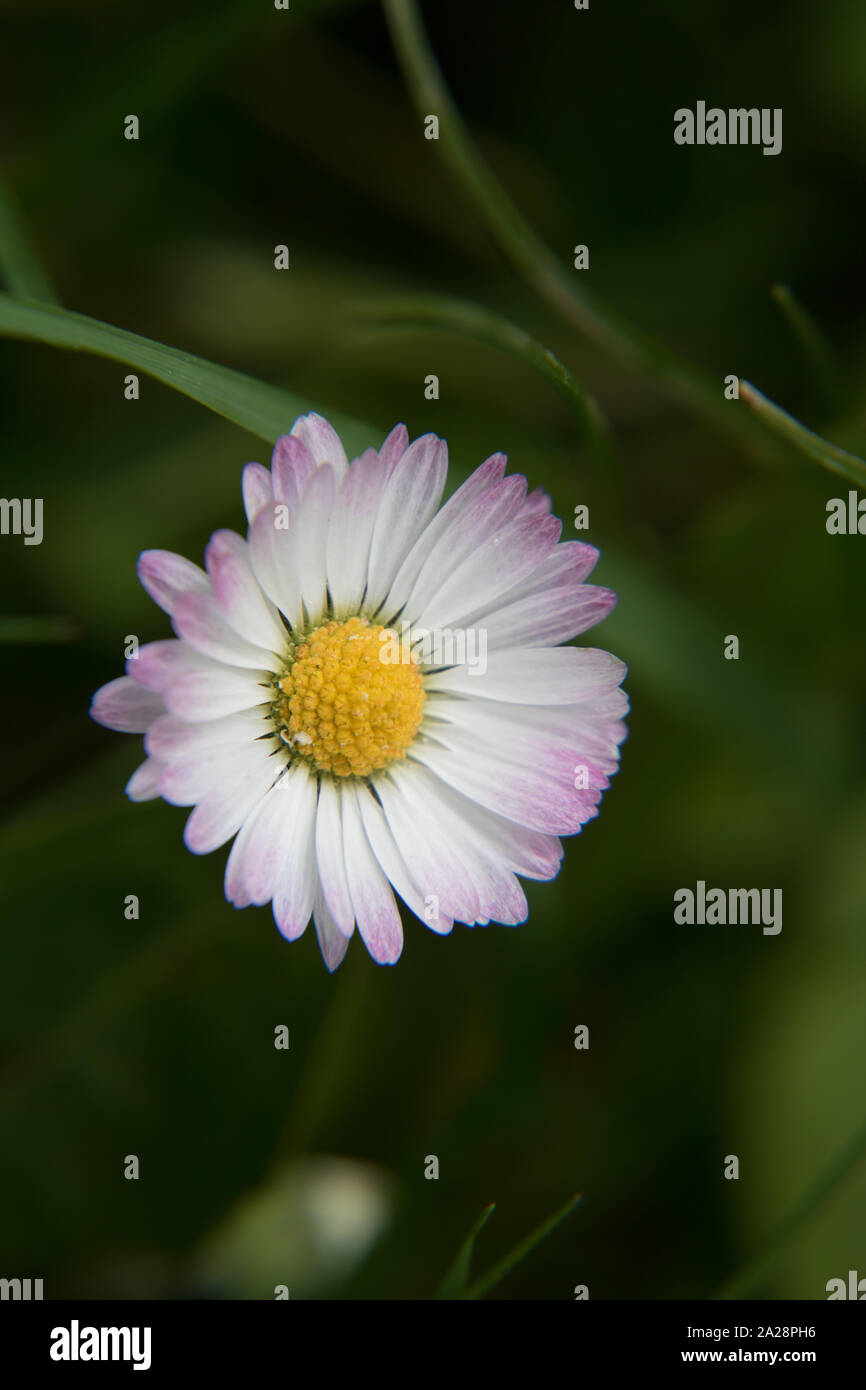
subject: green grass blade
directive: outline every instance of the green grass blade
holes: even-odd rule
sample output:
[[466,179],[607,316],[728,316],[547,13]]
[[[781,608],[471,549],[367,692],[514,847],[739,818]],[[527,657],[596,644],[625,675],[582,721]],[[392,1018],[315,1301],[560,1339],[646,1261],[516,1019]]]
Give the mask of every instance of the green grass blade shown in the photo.
[[565,1219],[582,1199],[582,1194],[577,1194],[515,1247],[486,1274],[467,1289],[462,1298],[468,1300],[479,1300],[495,1287]]
[[432,295],[395,297],[359,306],[358,315],[365,323],[387,329],[401,330],[426,329],[464,334],[486,345],[514,356],[546,379],[566,398],[579,420],[584,437],[597,449],[604,449],[609,441],[607,424],[600,406],[555,354],[510,321],[480,305],[450,297]]
[[0,277],[11,293],[17,296],[43,302],[57,304],[58,300],[49,276],[34,245],[19,207],[18,201],[4,174],[0,170]]
[[739,396],[770,429],[789,442],[802,453],[861,488],[866,488],[866,461],[853,454],[834,445],[809,429],[765,396],[746,380],[739,379]]
[[[270,442],[289,430],[296,416],[318,408],[301,397],[228,368],[130,332],[66,310],[0,295],[0,335],[44,343],[58,348],[83,351],[102,356],[140,370],[203,405],[233,423]],[[341,435],[349,452],[359,452],[370,444],[374,428],[329,409],[328,418]]]
[[495,1203],[491,1203],[483,1209],[460,1248],[453,1264],[440,1285],[436,1295],[437,1299],[446,1300],[463,1299],[468,1288],[471,1262],[476,1240],[495,1209]]

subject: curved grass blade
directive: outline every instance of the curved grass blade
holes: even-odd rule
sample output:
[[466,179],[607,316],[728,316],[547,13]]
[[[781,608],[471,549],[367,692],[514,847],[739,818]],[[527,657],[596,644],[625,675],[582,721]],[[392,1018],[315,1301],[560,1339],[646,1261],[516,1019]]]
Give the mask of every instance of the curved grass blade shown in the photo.
[[476,1240],[495,1209],[495,1203],[491,1203],[483,1209],[460,1248],[454,1262],[437,1290],[436,1298],[440,1300],[462,1299],[468,1287],[471,1261]]
[[853,454],[834,445],[809,429],[765,396],[746,380],[739,379],[739,396],[769,428],[795,446],[798,450],[819,463],[827,469],[845,478],[859,487],[866,489],[866,461]]
[[394,330],[428,329],[464,334],[490,347],[509,353],[543,376],[566,398],[580,422],[582,431],[589,442],[597,449],[606,447],[610,441],[607,422],[597,401],[577,380],[555,354],[510,321],[480,305],[446,296],[397,296],[358,306],[358,317],[371,325]]
[[513,264],[529,283],[567,321],[629,370],[652,376],[670,392],[734,438],[752,454],[766,454],[766,443],[748,420],[727,409],[720,386],[590,296],[575,289],[573,279],[543,240],[535,233],[487,165],[472,140],[430,48],[416,0],[382,0],[395,50],[417,110],[423,117],[432,112],[438,116],[440,137],[435,146]]
[[462,1296],[466,1300],[477,1300],[483,1297],[498,1284],[568,1216],[582,1199],[582,1194],[576,1194],[562,1207],[544,1222],[493,1266],[491,1270],[467,1289]]
[[[318,408],[299,396],[175,348],[70,311],[0,294],[0,335],[44,343],[59,348],[84,351],[135,367],[270,443],[289,430],[296,416]],[[328,409],[328,417],[351,451],[360,452],[371,443],[372,427]]]

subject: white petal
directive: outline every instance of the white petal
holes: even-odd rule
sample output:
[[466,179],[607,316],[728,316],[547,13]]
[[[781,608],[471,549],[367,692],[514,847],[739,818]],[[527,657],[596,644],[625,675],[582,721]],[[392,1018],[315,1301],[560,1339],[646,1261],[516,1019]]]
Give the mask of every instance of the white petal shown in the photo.
[[408,552],[437,510],[447,474],[447,446],[432,434],[415,441],[402,456],[386,484],[379,507],[370,548],[365,611],[373,615],[386,598],[390,586]]
[[274,699],[270,673],[264,671],[252,672],[212,663],[213,669],[190,672],[175,679],[165,694],[165,706],[173,714],[187,721],[213,720],[254,707],[260,707]]
[[275,752],[272,746],[249,743],[228,745],[191,751],[188,756],[167,762],[160,779],[160,794],[169,802],[179,805],[193,805],[205,799],[211,791],[231,787],[243,782],[250,770],[263,766],[269,766],[272,782],[278,775],[282,764],[279,755],[268,757]]
[[273,653],[247,642],[232,629],[221,613],[212,595],[187,593],[178,598],[172,620],[176,633],[202,654],[229,665],[254,670],[280,671],[282,662]]
[[423,807],[419,808],[404,793],[410,779],[404,778],[399,785],[392,776],[376,779],[376,790],[380,798],[388,825],[401,856],[424,900],[438,900],[439,907],[453,920],[473,923],[480,913],[480,901],[476,884],[461,863],[452,861],[448,844],[441,829]]
[[272,759],[264,758],[250,762],[245,773],[227,783],[222,782],[207,794],[195,808],[186,822],[184,840],[191,852],[198,854],[208,853],[222,845],[235,834],[272,783],[279,767]]
[[402,924],[391,887],[372,850],[364,829],[355,789],[350,782],[341,791],[343,841],[347,880],[353,909],[359,932],[372,958],[380,964],[395,964],[401,954],[403,942]]
[[481,614],[467,614],[459,620],[464,627],[482,629],[486,634],[488,652],[498,648],[532,645],[553,645],[568,641],[602,621],[616,605],[617,595],[609,589],[594,585],[585,584],[540,592],[511,602],[503,600]]
[[403,619],[412,622],[431,604],[449,576],[476,551],[481,542],[492,536],[516,516],[526,492],[526,481],[522,476],[517,475],[495,481],[455,512],[448,526],[442,533],[421,567],[410,593],[406,599]]
[[[308,870],[314,863],[311,835],[315,802],[315,787],[306,771],[296,765],[281,776],[250,815],[234,843],[226,872],[226,895],[232,902],[234,884],[241,885],[245,901],[258,905],[269,902],[275,896],[286,874],[287,859],[292,859],[299,832],[307,847],[305,870],[310,885],[303,925],[307,922],[311,913],[315,875]],[[299,823],[304,817],[305,807],[308,808],[306,835]],[[291,879],[296,879],[298,865],[293,861]]]
[[589,793],[581,793],[566,782],[565,773],[570,766],[583,760],[562,758],[562,775],[555,778],[524,763],[507,758],[504,747],[494,755],[487,747],[480,749],[474,744],[472,736],[449,730],[447,746],[431,740],[416,740],[411,756],[469,799],[528,828],[550,835],[574,834],[593,813]]
[[297,553],[295,543],[295,513],[288,514],[291,530],[283,528],[286,504],[276,504],[273,508],[263,508],[250,529],[249,542],[251,565],[256,578],[266,594],[295,629],[303,626],[303,617]]
[[[149,754],[166,762],[185,761],[197,756],[206,756],[213,752],[247,745],[265,735],[274,736],[274,730],[261,708],[256,708],[201,722],[191,722],[170,714],[158,718],[150,727],[145,737],[145,747]],[[271,748],[277,746],[275,738]]]
[[180,676],[194,670],[202,671],[224,669],[209,658],[205,657],[181,640],[175,638],[159,640],[149,643],[140,648],[137,656],[128,658],[125,666],[126,672],[147,689],[161,693],[169,689],[174,680]]
[[427,629],[455,626],[477,608],[496,599],[504,591],[537,568],[555,546],[561,531],[561,523],[554,517],[513,519],[482,541],[468,558],[447,573],[431,601],[413,621],[416,626]]
[[323,464],[315,472],[306,487],[293,528],[293,535],[302,597],[310,622],[317,623],[325,612],[327,575],[326,560],[328,530],[336,493],[334,469],[328,464]]
[[337,495],[327,538],[327,581],[335,612],[339,614],[358,611],[365,592],[370,545],[380,500],[385,481],[385,469],[375,451],[369,450],[351,464]]
[[316,856],[323,895],[332,916],[345,936],[351,936],[355,923],[354,914],[346,876],[340,797],[331,779],[325,778],[320,781],[316,821]]
[[422,567],[439,541],[476,498],[486,491],[501,478],[507,462],[504,455],[498,454],[485,461],[454,493],[426,526],[405,557],[390,587],[385,618],[392,618],[404,607]]
[[440,911],[432,900],[425,902],[398,849],[381,806],[368,788],[362,784],[356,788],[359,806],[365,830],[372,849],[384,873],[412,912],[431,929],[441,934],[449,932],[452,928],[452,919]]
[[425,820],[428,827],[435,824],[445,845],[444,862],[452,873],[456,865],[460,865],[476,887],[477,907],[474,915],[463,920],[484,923],[493,920],[510,926],[525,920],[528,912],[525,896],[512,870],[498,855],[490,853],[482,837],[475,833],[470,822],[455,822],[451,816],[444,818],[436,814],[437,802],[430,797],[430,779],[418,776],[418,767],[403,764],[394,766],[392,774],[394,783],[410,808],[413,818]]
[[569,647],[512,648],[495,652],[486,657],[486,670],[466,664],[431,674],[425,678],[425,689],[428,693],[436,690],[517,704],[572,704],[615,689],[625,677],[628,668],[610,653],[598,649]]
[[543,834],[518,825],[466,798],[424,767],[416,765],[412,770],[420,792],[439,823],[448,826],[452,837],[458,842],[469,840],[488,858],[502,863],[513,872],[532,879],[548,880],[558,873],[564,850],[558,837]]
[[616,691],[617,707],[613,718],[606,708],[613,696],[569,706],[517,705],[499,701],[473,701],[440,693],[430,705],[425,730],[434,741],[449,747],[462,747],[467,741],[478,751],[485,751],[492,759],[523,762],[545,776],[565,775],[564,780],[572,781],[573,765],[583,761],[598,762],[601,773],[610,774],[616,771],[619,758],[618,745],[625,730],[619,717],[628,705],[627,696]]
[[317,779],[311,775],[299,760],[278,792],[279,797],[289,795],[288,809],[283,812],[282,863],[273,900],[273,912],[280,932],[290,941],[302,935],[310,919],[318,883],[318,875],[315,848],[315,831],[317,800]]
[[275,607],[265,596],[252,571],[246,542],[237,533],[222,529],[213,535],[205,551],[206,566],[212,585],[214,598],[221,612],[236,633],[249,643],[284,656],[287,646],[287,633]]

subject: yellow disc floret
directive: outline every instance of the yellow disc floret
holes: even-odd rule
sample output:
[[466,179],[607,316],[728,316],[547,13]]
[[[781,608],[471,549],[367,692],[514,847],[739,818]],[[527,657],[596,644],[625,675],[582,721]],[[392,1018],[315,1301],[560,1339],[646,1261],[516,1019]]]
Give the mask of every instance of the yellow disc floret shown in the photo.
[[347,621],[330,621],[313,630],[294,647],[287,669],[277,681],[272,713],[279,735],[295,754],[307,759],[316,770],[342,777],[364,777],[404,756],[421,723],[425,696],[421,672],[408,647],[400,645],[390,631],[355,616]]

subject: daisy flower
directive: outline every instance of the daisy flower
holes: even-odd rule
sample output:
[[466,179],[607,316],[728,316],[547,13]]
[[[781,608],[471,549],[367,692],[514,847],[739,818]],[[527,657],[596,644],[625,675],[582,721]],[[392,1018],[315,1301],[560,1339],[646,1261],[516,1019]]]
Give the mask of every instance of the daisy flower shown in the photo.
[[350,463],[331,424],[310,413],[275,444],[270,470],[251,462],[242,473],[248,532],[216,531],[205,550],[205,570],[172,552],[144,551],[137,570],[146,592],[169,614],[176,637],[149,643],[93,698],[92,717],[110,729],[143,735],[147,757],[126,786],[128,797],[194,807],[183,832],[188,850],[204,855],[233,840],[225,872],[225,897],[237,907],[271,903],[278,930],[290,941],[302,935],[312,917],[325,964],[335,970],[356,927],[375,962],[392,965],[401,954],[404,934],[394,892],[433,932],[448,933],[455,922],[518,924],[529,912],[518,877],[548,881],[559,871],[562,835],[576,833],[597,811],[625,734],[624,664],[603,650],[561,645],[601,621],[617,600],[611,590],[585,583],[599,554],[580,541],[560,542],[561,526],[542,491],[528,493],[525,477],[505,476],[506,456],[494,454],[440,507],[447,471],[447,445],[430,433],[410,444],[404,425]]

